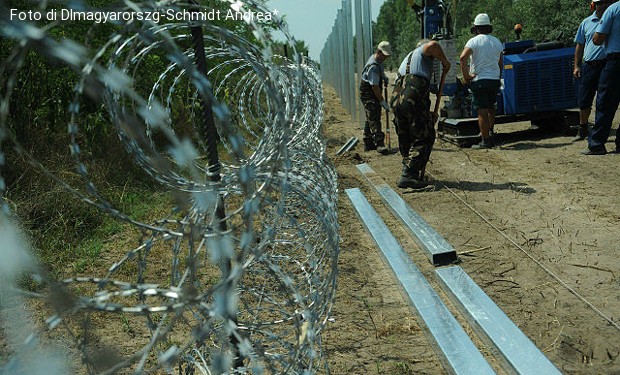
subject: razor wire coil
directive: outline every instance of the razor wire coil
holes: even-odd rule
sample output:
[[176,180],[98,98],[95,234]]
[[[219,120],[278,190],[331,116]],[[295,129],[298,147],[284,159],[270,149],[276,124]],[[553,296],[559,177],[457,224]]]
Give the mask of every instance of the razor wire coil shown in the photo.
[[[327,367],[321,348],[321,333],[328,319],[335,292],[338,251],[337,194],[336,173],[324,153],[325,143],[320,132],[323,100],[317,64],[273,55],[272,47],[278,34],[293,51],[295,42],[279,19],[271,29],[249,18],[231,28],[205,21],[166,23],[133,20],[115,25],[115,34],[97,45],[95,25],[90,29],[84,45],[67,39],[59,42],[49,34],[59,23],[39,24],[10,19],[1,5],[0,34],[15,41],[15,47],[0,69],[2,97],[0,101],[0,168],[5,162],[3,151],[10,147],[71,194],[108,215],[134,226],[140,233],[139,246],[115,249],[106,255],[107,268],[96,275],[76,275],[57,281],[31,259],[18,266],[36,276],[45,290],[36,293],[20,289],[15,273],[1,292],[13,298],[47,304],[50,313],[43,333],[33,329],[26,340],[12,348],[13,356],[0,370],[9,373],[36,373],[36,365],[25,359],[50,337],[72,340],[81,358],[83,372],[91,374],[171,372],[309,374]],[[69,100],[66,119],[70,154],[81,182],[67,181],[24,148],[13,130],[10,99],[27,54],[33,51],[76,72],[73,99]],[[82,109],[92,101],[101,107],[127,153],[153,180],[178,197],[175,209],[166,217],[147,223],[125,214],[99,190],[88,169],[81,139],[87,116]],[[112,9],[117,12],[162,12],[166,10],[204,12],[212,10],[270,12],[257,1],[216,0],[204,5],[176,1],[124,3]],[[122,331],[122,326],[142,322],[141,338],[128,356],[113,352],[114,342],[105,342],[104,332]],[[16,241],[5,243],[4,258],[26,251],[6,200],[1,201],[0,229]],[[205,138],[204,109],[211,110],[218,137],[216,144],[219,160],[215,166],[205,159],[215,140]],[[202,35],[207,71],[201,72],[195,62],[203,52],[193,47],[197,27]],[[65,5],[67,9],[101,11],[76,0]],[[144,73],[155,60],[162,70],[150,78]],[[2,314],[7,323],[20,317]],[[0,194],[7,187],[0,174]],[[53,370],[59,374],[66,370],[59,366]]]

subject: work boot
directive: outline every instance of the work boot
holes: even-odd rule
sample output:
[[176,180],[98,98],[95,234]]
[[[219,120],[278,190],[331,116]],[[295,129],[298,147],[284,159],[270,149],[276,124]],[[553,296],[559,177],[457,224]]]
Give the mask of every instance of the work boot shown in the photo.
[[427,186],[429,184],[422,180],[420,176],[420,172],[411,168],[404,164],[402,171],[401,176],[396,185],[400,188],[408,188],[419,189]]
[[377,152],[383,155],[387,155],[388,154],[388,150],[387,149],[383,143],[378,143],[376,149]]
[[377,148],[376,144],[371,140],[364,140],[364,151],[369,151],[376,150]]
[[578,130],[576,137],[571,141],[576,142],[583,140],[587,138],[589,133],[589,128],[590,124],[580,124]]

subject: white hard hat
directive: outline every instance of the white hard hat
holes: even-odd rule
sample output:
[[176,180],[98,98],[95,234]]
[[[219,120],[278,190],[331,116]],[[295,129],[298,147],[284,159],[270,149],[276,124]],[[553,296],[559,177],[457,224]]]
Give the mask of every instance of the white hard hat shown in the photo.
[[491,26],[490,18],[489,18],[488,14],[484,13],[479,13],[475,18],[474,22],[474,26]]

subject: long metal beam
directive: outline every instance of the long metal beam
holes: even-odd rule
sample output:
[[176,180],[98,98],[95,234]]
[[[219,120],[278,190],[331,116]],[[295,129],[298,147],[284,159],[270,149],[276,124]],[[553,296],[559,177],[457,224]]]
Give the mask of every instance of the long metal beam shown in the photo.
[[359,189],[355,188],[345,190],[357,213],[399,281],[411,303],[426,326],[428,333],[445,368],[449,373],[468,375],[473,374],[482,375],[495,373],[439,297],[406,253]]
[[448,295],[468,320],[479,336],[487,341],[490,347],[496,348],[496,357],[501,360],[506,370],[510,373],[522,374],[555,375],[561,373],[535,345],[459,266],[454,266],[439,269],[435,271],[441,283]]
[[404,201],[401,197],[382,180],[372,169],[367,163],[357,165],[358,169],[367,180],[379,194],[388,208],[400,221],[410,233],[420,248],[424,251],[431,262],[435,266],[451,264],[457,260],[457,255],[455,249]]

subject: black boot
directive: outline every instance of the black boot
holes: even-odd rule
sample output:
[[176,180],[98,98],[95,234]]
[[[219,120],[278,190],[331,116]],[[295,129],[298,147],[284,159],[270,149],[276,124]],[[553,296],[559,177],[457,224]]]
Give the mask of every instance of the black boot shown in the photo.
[[411,164],[407,159],[403,159],[403,167],[400,179],[398,180],[397,185],[400,188],[408,188],[419,189],[424,187],[428,185],[428,183],[422,180],[420,171],[419,171],[409,165]]
[[378,149],[375,143],[372,139],[364,139],[364,151],[370,151]]
[[387,155],[388,153],[388,151],[383,142],[378,142],[376,148],[377,152],[383,155]]

